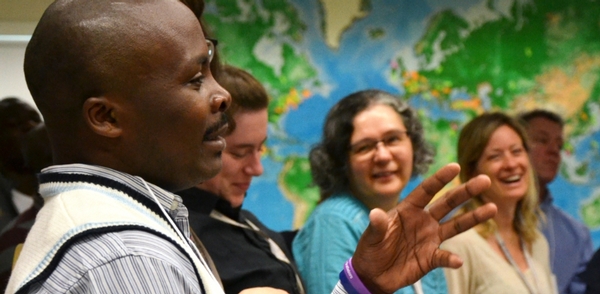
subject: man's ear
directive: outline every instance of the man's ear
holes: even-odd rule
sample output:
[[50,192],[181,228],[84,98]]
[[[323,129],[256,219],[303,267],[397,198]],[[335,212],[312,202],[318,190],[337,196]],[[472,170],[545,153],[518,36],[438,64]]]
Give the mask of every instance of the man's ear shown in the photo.
[[117,108],[115,104],[105,97],[90,97],[83,103],[83,117],[90,129],[99,135],[111,138],[115,138],[121,135],[122,131],[118,117]]

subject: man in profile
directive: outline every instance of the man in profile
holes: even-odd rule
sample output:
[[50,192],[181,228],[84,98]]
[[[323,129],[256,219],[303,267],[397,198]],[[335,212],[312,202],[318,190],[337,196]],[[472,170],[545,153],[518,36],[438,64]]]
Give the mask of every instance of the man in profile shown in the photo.
[[542,231],[549,243],[551,266],[557,278],[557,282],[560,293],[585,293],[585,284],[576,276],[584,271],[587,264],[593,253],[593,247],[589,231],[587,227],[570,216],[553,204],[553,197],[548,186],[557,176],[561,161],[561,153],[564,143],[564,122],[558,114],[545,110],[539,109],[521,114],[520,118],[524,123],[530,139],[530,158],[538,179],[538,188],[540,207],[545,214],[546,222],[542,224]]
[[[43,170],[39,177],[41,194],[45,202],[25,243],[8,285],[7,293],[223,293],[222,289],[190,238],[188,212],[180,197],[172,193],[195,185],[215,175],[221,169],[221,156],[227,124],[223,113],[230,102],[230,96],[213,78],[209,65],[215,52],[214,43],[205,39],[199,21],[185,5],[175,0],[56,0],[44,13],[26,49],[24,68],[29,90],[44,117],[53,152],[54,165]],[[446,197],[425,208],[433,196],[458,173],[459,166],[452,164],[441,169],[416,189],[394,210],[387,213],[377,209],[371,212],[371,223],[358,246],[353,260],[347,264],[341,276],[346,277],[334,291],[344,293],[349,288],[369,289],[373,292],[389,292],[414,282],[433,268],[442,266],[459,267],[461,258],[438,248],[441,242],[493,216],[496,210],[493,204],[443,224],[438,221],[456,206],[489,187],[489,178],[482,176],[447,193]]]
[[214,48],[203,36],[199,23],[189,9],[177,1],[54,1],[43,15],[26,49],[24,68],[28,87],[45,120],[53,151],[54,165],[40,174],[40,193],[46,200],[26,241],[8,286],[8,291],[63,293],[67,292],[126,293],[219,293],[220,287],[188,238],[187,210],[169,190],[178,190],[213,176],[220,170],[224,141],[221,135],[227,128],[223,113],[230,101],[229,94],[213,80],[209,67]]

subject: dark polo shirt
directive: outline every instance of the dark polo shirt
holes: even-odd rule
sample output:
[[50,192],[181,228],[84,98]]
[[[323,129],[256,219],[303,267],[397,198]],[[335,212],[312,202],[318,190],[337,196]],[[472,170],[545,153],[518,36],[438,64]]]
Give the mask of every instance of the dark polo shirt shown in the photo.
[[[176,193],[183,198],[184,205],[188,208],[190,224],[208,251],[218,271],[226,293],[238,293],[244,289],[256,287],[271,287],[285,290],[291,293],[299,293],[296,280],[292,254],[288,248],[282,235],[267,228],[249,211],[238,208],[232,208],[229,202],[209,192],[196,188],[193,188]],[[232,219],[245,224],[247,219],[258,227],[261,232],[232,225],[210,217],[210,213],[213,209]],[[263,234],[267,235],[279,245],[292,264],[279,260],[271,251],[270,246]]]

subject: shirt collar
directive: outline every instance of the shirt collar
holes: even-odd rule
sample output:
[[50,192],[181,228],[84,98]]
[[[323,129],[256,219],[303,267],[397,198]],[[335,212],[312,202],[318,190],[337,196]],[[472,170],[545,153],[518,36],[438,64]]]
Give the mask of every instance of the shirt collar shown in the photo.
[[[157,186],[144,180],[140,177],[105,167],[93,165],[79,164],[69,164],[65,165],[56,165],[48,167],[42,170],[39,177],[41,183],[44,175],[53,174],[78,174],[82,175],[95,176],[118,182],[132,189],[155,203],[155,199],[149,191],[149,188],[155,196],[161,206],[176,220],[181,217],[188,218],[187,209],[182,205],[182,201],[180,197]],[[52,195],[41,195],[46,198]]]

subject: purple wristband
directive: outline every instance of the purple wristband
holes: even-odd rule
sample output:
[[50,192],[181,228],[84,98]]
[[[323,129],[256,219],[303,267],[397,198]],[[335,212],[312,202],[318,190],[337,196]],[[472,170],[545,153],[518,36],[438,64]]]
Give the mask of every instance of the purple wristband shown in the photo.
[[352,257],[344,264],[344,268],[340,275],[340,281],[341,283],[349,294],[372,294],[364,285],[358,276],[353,267],[352,262]]

